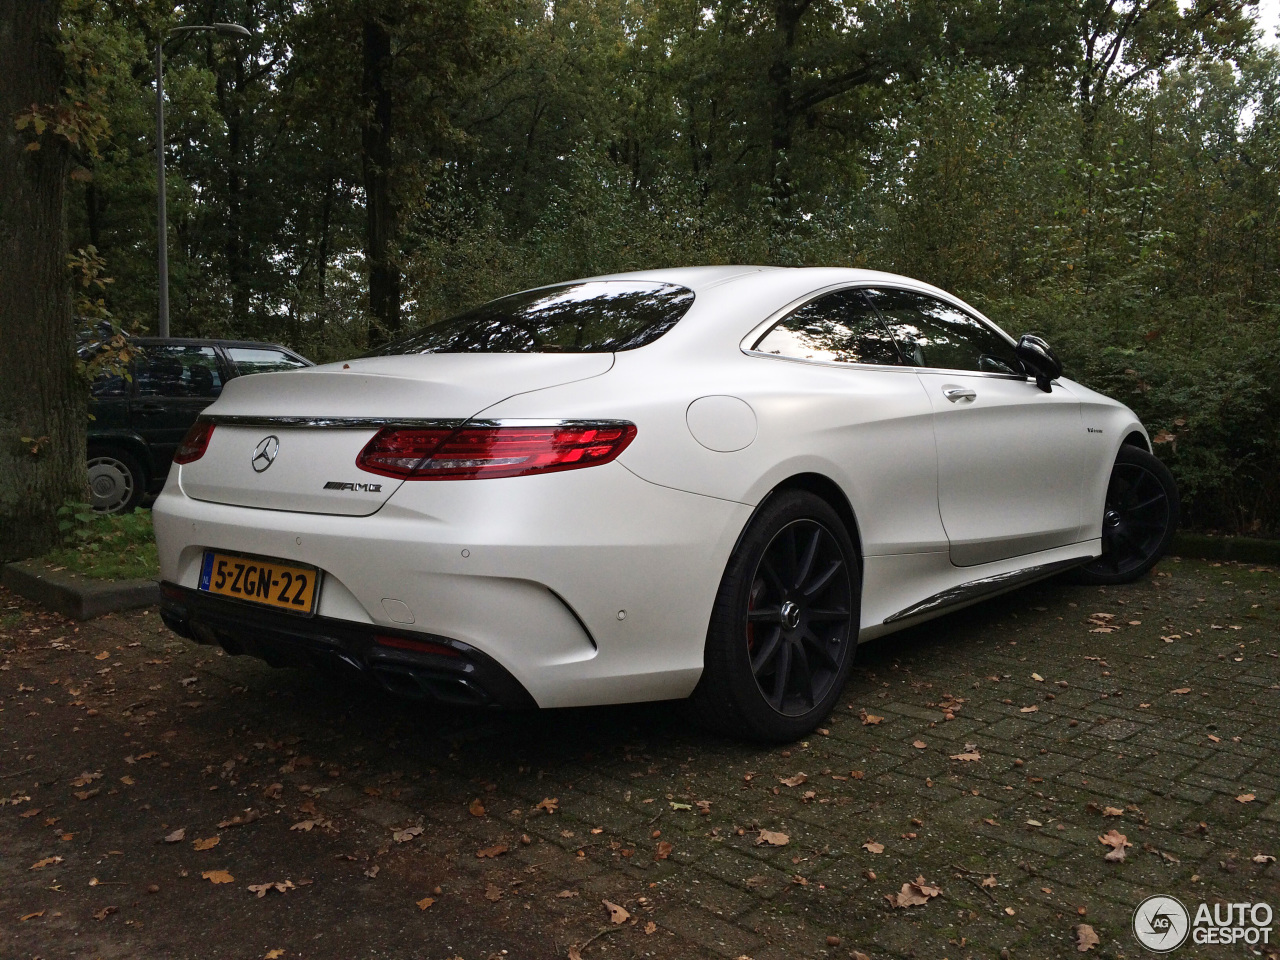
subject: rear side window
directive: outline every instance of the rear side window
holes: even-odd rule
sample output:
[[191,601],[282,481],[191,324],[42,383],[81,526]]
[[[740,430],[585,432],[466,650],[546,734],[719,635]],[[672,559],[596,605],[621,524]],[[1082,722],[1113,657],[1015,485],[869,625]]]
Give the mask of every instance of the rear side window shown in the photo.
[[648,281],[623,280],[578,283],[523,292],[495,300],[470,311],[433,324],[408,337],[392,343],[371,355],[471,352],[500,353],[592,353],[628,350],[652,343],[673,327],[694,303],[694,292],[682,286]]
[[149,345],[140,349],[136,362],[137,396],[142,397],[163,397],[178,398],[189,397],[212,398],[218,396],[223,386],[215,350],[211,346]]
[[226,351],[230,359],[235,363],[237,372],[241,375],[297,369],[307,366],[303,361],[280,350],[267,348],[225,347]]
[[1020,375],[1020,365],[1012,345],[979,319],[952,305],[926,294],[897,289],[867,289],[866,295],[879,310],[905,356],[915,365],[931,368]]
[[803,360],[884,365],[898,365],[903,363],[894,342],[877,313],[858,290],[845,290],[826,295],[804,305],[771,328],[752,348],[757,352]]

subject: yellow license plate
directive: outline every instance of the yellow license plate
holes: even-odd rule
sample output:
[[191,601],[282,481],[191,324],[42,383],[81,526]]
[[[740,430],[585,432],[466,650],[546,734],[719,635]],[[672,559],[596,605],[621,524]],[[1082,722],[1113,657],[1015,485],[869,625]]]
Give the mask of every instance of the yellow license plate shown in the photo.
[[215,594],[307,615],[314,613],[318,590],[319,571],[315,567],[297,565],[267,558],[250,557],[209,550],[205,552],[198,589]]

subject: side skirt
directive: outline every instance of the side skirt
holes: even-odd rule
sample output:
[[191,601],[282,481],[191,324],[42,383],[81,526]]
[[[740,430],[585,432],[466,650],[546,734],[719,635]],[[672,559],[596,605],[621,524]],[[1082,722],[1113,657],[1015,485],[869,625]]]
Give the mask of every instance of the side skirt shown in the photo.
[[885,618],[882,623],[889,624],[924,614],[939,613],[951,607],[968,604],[987,596],[1003,592],[1022,583],[1044,578],[1089,561],[1091,557],[1086,556],[1040,564],[967,582],[937,593]]

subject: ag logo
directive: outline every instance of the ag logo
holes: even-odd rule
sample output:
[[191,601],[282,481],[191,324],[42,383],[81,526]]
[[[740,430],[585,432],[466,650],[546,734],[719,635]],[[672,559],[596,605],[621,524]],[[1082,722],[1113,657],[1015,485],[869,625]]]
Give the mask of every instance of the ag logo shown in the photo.
[[251,460],[251,465],[254,471],[260,473],[264,472],[274,463],[279,451],[279,441],[277,436],[270,435],[259,442],[255,448]]
[[1155,895],[1143,900],[1135,910],[1132,923],[1134,935],[1141,945],[1152,952],[1165,953],[1175,950],[1187,940],[1190,924],[1190,917],[1185,907],[1175,898],[1164,895]]

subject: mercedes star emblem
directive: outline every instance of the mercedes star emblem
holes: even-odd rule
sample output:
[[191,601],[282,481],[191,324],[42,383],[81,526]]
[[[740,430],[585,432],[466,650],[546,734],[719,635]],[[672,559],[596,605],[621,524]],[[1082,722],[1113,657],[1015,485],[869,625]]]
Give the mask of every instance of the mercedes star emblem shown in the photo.
[[256,446],[251,460],[251,464],[255,472],[261,473],[265,471],[274,463],[279,451],[279,440],[277,436],[271,435],[262,439]]

